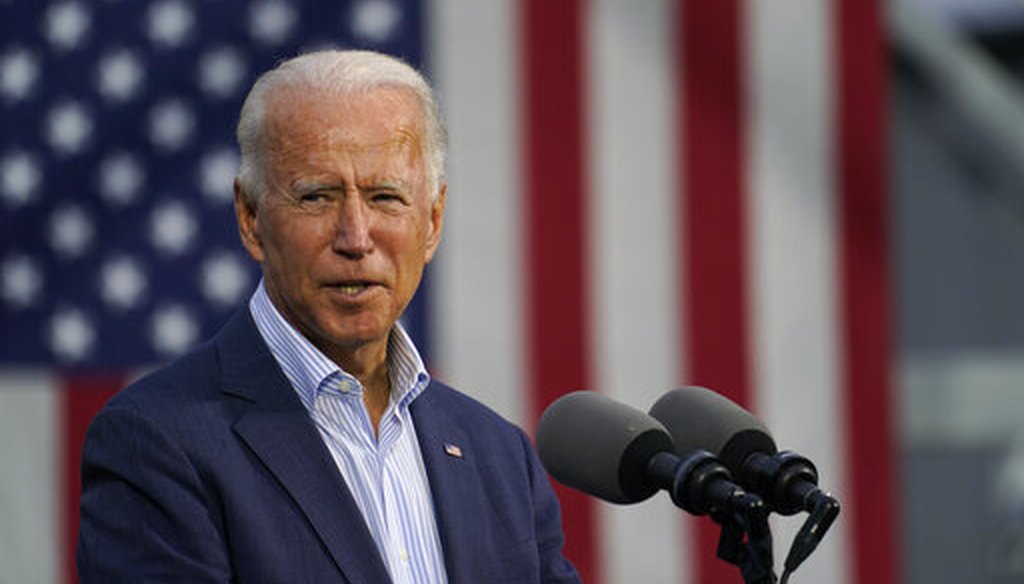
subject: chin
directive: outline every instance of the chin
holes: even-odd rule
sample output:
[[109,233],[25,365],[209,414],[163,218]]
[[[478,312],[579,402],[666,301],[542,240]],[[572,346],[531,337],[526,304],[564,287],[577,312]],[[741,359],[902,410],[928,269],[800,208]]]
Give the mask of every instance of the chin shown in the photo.
[[331,333],[327,336],[333,344],[342,347],[356,347],[386,339],[392,327],[380,322],[369,323],[361,322],[343,322],[334,324],[328,329]]

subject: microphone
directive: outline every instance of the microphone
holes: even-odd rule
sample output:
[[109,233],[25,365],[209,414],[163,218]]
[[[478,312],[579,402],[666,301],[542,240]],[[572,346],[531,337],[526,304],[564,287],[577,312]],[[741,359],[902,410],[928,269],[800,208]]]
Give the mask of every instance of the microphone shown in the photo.
[[775,511],[783,515],[790,515],[803,511],[810,512],[810,517],[798,534],[786,563],[787,569],[792,570],[812,552],[839,513],[839,501],[818,488],[818,472],[811,461],[793,452],[778,452],[774,441],[765,426],[749,412],[720,394],[702,387],[686,387],[668,392],[651,407],[649,414],[664,424],[673,438],[677,453],[705,449],[718,456],[740,484],[761,497]]
[[703,448],[716,455],[742,484],[761,496],[781,515],[791,515],[801,511],[813,511],[815,504],[824,494],[818,487],[818,473],[812,462],[792,452],[779,453],[773,439],[765,426],[749,412],[720,394],[702,387],[687,387],[670,391],[662,396],[650,409],[650,415],[664,424],[673,438],[677,454]]
[[706,451],[691,452],[680,458],[668,432],[660,422],[643,412],[593,392],[577,391],[563,396],[551,404],[541,416],[536,435],[538,454],[545,468],[561,483],[612,503],[627,504],[643,501],[661,489],[668,490],[674,503],[690,513],[700,515],[726,509],[747,514],[767,515],[764,503],[758,497],[748,494],[735,484],[725,466]]

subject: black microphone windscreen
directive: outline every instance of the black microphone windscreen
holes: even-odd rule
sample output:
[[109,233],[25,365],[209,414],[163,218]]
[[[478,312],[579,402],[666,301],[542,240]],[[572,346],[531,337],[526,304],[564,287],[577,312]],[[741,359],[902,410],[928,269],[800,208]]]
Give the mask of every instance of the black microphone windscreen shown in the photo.
[[650,409],[650,415],[661,422],[668,430],[675,444],[676,452],[681,456],[697,450],[706,450],[717,456],[733,473],[738,472],[747,456],[756,452],[775,454],[777,450],[773,439],[765,426],[752,414],[725,397],[709,389],[692,386],[673,390],[661,397]]
[[593,392],[578,391],[563,396],[549,406],[542,415],[537,428],[537,447],[542,464],[561,483],[613,503],[635,503],[650,497],[659,489],[646,480],[647,463],[657,452],[673,452],[672,439],[662,424],[643,412]]

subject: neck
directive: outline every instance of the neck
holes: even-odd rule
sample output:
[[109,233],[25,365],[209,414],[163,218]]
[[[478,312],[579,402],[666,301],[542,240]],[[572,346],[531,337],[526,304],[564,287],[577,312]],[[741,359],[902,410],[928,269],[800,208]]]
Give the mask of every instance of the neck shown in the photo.
[[346,372],[358,379],[363,389],[363,397],[375,434],[378,430],[380,420],[389,402],[391,389],[390,378],[387,363],[387,341],[378,347],[364,346],[343,355],[335,355],[331,358]]

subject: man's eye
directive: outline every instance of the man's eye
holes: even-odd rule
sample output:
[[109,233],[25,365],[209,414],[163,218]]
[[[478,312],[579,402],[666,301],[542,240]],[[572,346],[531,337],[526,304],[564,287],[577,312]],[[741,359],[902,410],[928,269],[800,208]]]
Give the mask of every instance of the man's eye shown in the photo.
[[299,201],[303,203],[320,203],[328,201],[328,196],[326,194],[318,192],[311,192],[300,195]]
[[372,196],[372,200],[379,203],[399,203],[404,200],[399,193],[392,192],[380,192],[376,193]]

